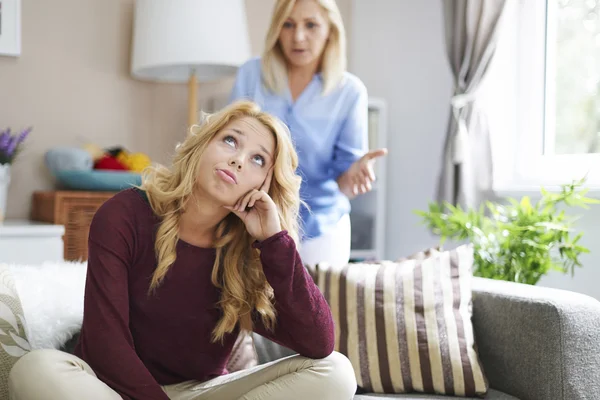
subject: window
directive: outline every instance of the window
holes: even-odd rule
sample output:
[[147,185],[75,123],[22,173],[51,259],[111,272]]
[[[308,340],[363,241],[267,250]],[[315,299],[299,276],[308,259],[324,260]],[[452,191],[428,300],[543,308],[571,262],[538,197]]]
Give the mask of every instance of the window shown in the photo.
[[494,159],[496,189],[534,188],[540,185],[551,187],[587,176],[587,185],[600,188],[600,0],[517,0],[510,4],[491,69],[484,102],[489,113]]
[[547,45],[546,67],[548,75],[547,79],[546,112],[547,118],[544,143],[544,149],[546,154],[600,154],[600,0],[560,0],[548,2]]

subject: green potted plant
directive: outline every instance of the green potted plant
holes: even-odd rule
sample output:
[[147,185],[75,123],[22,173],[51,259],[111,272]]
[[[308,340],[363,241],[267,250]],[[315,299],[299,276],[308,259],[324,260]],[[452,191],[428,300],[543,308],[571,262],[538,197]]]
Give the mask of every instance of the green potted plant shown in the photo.
[[441,237],[442,245],[446,239],[471,242],[474,250],[474,275],[487,278],[511,281],[535,285],[544,275],[553,270],[574,274],[575,266],[581,266],[579,256],[583,253],[588,253],[589,249],[579,244],[582,233],[574,234],[573,223],[577,218],[567,216],[562,206],[589,208],[588,204],[599,204],[600,200],[584,197],[588,190],[581,187],[586,178],[561,186],[561,190],[557,193],[545,191],[542,187],[540,200],[533,204],[527,195],[520,199],[508,198],[506,204],[487,202],[478,209],[465,209],[446,203],[430,203],[428,211],[416,211],[422,218],[425,225],[435,234]]

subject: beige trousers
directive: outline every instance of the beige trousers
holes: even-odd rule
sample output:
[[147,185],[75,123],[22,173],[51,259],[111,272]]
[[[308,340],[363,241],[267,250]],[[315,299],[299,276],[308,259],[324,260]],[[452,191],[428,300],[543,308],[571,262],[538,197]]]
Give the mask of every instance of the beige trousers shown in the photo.
[[[335,352],[326,358],[315,360],[295,355],[251,368],[215,378],[206,382],[190,381],[162,387],[170,399],[181,400],[292,400],[296,399],[309,400],[315,399],[326,400],[351,400],[357,387],[353,369],[348,359],[339,353]],[[13,367],[9,376],[10,400],[121,400],[120,395],[98,379],[88,364],[76,356],[56,350],[35,350],[22,357]]]

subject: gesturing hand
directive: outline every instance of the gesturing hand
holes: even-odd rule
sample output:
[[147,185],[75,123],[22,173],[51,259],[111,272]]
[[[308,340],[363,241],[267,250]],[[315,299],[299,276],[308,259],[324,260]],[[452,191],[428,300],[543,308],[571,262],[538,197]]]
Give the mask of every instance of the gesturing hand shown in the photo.
[[281,231],[281,225],[276,205],[268,194],[268,192],[272,178],[273,170],[271,169],[268,174],[266,179],[262,186],[259,190],[253,189],[244,196],[233,207],[225,206],[240,218],[244,223],[249,234],[256,240],[261,241],[270,237]]
[[337,181],[341,191],[348,197],[352,198],[357,195],[369,192],[372,188],[372,184],[375,180],[375,174],[373,168],[373,164],[377,158],[387,155],[387,149],[384,148],[370,151],[364,155],[350,166],[348,170],[339,177]]

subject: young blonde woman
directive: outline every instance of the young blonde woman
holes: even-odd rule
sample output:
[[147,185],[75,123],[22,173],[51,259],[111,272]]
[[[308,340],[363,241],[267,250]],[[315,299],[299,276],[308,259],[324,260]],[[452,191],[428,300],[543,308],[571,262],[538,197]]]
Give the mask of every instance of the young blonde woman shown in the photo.
[[290,129],[299,159],[299,171],[302,177],[301,196],[308,207],[301,207],[301,215],[303,235],[300,251],[304,261],[309,264],[326,261],[332,264],[346,264],[350,256],[350,199],[371,190],[374,179],[372,164],[375,159],[386,154],[385,148],[366,152],[368,140],[368,93],[360,79],[346,71],[346,55],[345,32],[340,12],[334,0],[278,0],[275,6],[262,57],[253,59],[244,64],[239,71],[230,98],[231,102],[244,97],[259,103],[264,110],[280,118]]
[[[89,233],[89,255],[82,330],[74,356],[55,350],[36,350],[22,357],[10,372],[9,383],[12,400],[80,400],[127,399],[154,400],[351,399],[357,387],[352,367],[344,356],[334,352],[334,330],[330,311],[325,300],[305,269],[296,248],[300,177],[296,176],[297,158],[285,126],[251,102],[238,102],[213,115],[199,127],[194,127],[188,138],[178,147],[171,168],[157,167],[145,174],[142,187],[122,191],[106,202],[95,214]],[[240,330],[254,331],[299,353],[291,357],[229,374],[225,367]]]

